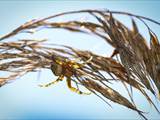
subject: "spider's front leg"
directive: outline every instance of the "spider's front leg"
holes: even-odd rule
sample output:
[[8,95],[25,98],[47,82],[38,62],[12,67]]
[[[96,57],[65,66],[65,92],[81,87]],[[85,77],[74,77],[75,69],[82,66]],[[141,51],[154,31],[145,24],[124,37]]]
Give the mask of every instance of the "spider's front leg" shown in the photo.
[[92,61],[93,57],[93,55],[92,57],[91,55],[89,59],[82,63],[81,62],[81,66],[79,67],[84,67],[84,66]]
[[73,68],[76,69],[82,68],[83,67],[87,64],[90,63],[93,58],[92,55],[88,60],[80,64],[81,63],[76,63],[75,61],[71,61],[72,65],[73,63]]
[[62,75],[58,77],[58,79],[47,84],[41,85],[38,86],[40,87],[48,87],[58,82],[63,80],[64,76]]
[[71,82],[71,78],[69,77],[67,77],[66,82],[67,80],[67,85],[70,90],[79,94],[88,95],[92,94],[90,93],[85,93],[73,87],[72,88]]

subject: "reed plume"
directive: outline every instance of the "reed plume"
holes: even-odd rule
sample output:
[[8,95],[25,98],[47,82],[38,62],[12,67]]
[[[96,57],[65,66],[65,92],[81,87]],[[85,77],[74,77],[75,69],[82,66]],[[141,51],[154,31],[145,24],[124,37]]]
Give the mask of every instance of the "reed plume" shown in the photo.
[[[158,38],[151,28],[147,25],[146,21],[152,22],[157,25],[160,25],[160,23],[156,21],[149,18],[125,12],[114,11],[104,10],[81,10],[77,11],[66,12],[47,17],[42,19],[38,19],[32,20],[20,26],[11,32],[5,35],[0,38],[0,71],[4,71],[8,73],[8,77],[0,77],[0,85],[2,86],[9,82],[18,78],[29,72],[35,72],[40,69],[50,69],[52,61],[52,56],[57,56],[62,59],[68,59],[72,58],[79,59],[84,62],[92,57],[92,60],[83,67],[79,69],[75,69],[75,73],[72,77],[72,81],[78,85],[83,86],[106,102],[107,104],[111,106],[105,99],[108,99],[114,102],[127,107],[137,112],[145,119],[148,119],[144,116],[144,112],[139,109],[134,101],[134,97],[131,90],[138,90],[146,99],[149,103],[153,105],[155,109],[159,112],[158,108],[154,103],[149,94],[152,93],[159,102],[160,96],[160,44]],[[85,51],[63,45],[58,45],[62,47],[57,49],[57,45],[53,44],[45,44],[47,40],[22,39],[14,41],[4,41],[8,38],[11,38],[16,35],[22,33],[32,33],[37,31],[40,27],[44,29],[50,29],[59,28],[71,31],[72,32],[81,32],[87,34],[95,35],[101,38],[114,48],[114,52],[110,56],[106,57],[96,54],[90,51]],[[52,21],[56,18],[62,16],[70,15],[73,14],[85,14],[89,15],[96,20],[96,22],[91,20],[89,21],[74,20],[70,20],[62,22],[58,22]],[[121,82],[124,86],[129,96],[129,98],[124,97],[123,95],[113,88],[108,86],[113,81],[120,81],[114,84],[118,84]],[[144,36],[140,33],[137,25],[135,19],[140,20],[146,27],[148,31],[150,38],[150,43],[148,44]],[[130,17],[132,24],[132,29],[129,28],[123,23],[113,16],[121,15]],[[108,77],[104,76],[102,72],[108,75]]]

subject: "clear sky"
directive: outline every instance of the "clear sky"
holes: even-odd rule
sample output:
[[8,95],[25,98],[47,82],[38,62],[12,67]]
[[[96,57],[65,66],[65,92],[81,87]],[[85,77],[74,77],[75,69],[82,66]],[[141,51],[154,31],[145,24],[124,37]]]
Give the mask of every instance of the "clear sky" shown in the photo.
[[[49,70],[45,70],[40,72],[41,76],[40,79],[37,80],[38,73],[32,73],[28,74],[12,83],[0,88],[0,119],[5,119],[10,118],[14,119],[35,118],[70,119],[75,119],[73,118],[82,119],[140,119],[139,115],[135,112],[119,105],[112,103],[113,108],[111,108],[98,98],[95,95],[85,96],[78,95],[70,91],[67,87],[65,81],[56,84],[51,87],[47,88],[39,88],[37,85],[40,83],[44,83],[56,79],[56,78]],[[99,0],[89,1],[89,0],[84,2],[80,1],[52,1],[25,1],[14,1],[0,0],[0,35],[4,35],[25,22],[35,18],[39,18],[44,17],[65,11],[85,9],[102,9],[106,8],[112,10],[116,10],[129,12],[149,17],[158,21],[160,21],[160,15],[159,10],[160,2],[157,0],[151,0],[153,1],[146,0],[130,2],[126,0],[103,1]],[[108,47],[106,47],[106,43],[98,37],[68,32],[61,30],[55,29],[57,30],[45,31],[41,31],[34,36],[34,38],[50,38],[50,42],[60,44],[70,45],[77,48],[81,49],[90,50],[99,54],[106,55],[110,55],[112,50]],[[139,107],[144,110],[149,112],[146,116],[151,119],[156,119],[160,118],[160,116],[146,101],[139,93],[135,93],[135,98],[138,103]],[[159,34],[160,27],[156,27],[154,24],[150,24],[156,33]],[[24,35],[15,36],[14,39],[19,38],[26,37],[30,38],[33,36],[22,34]],[[115,85],[115,88],[122,92],[125,90],[118,85]],[[121,18],[128,26],[131,22],[121,17]],[[142,30],[142,35],[146,32]],[[79,15],[76,19],[80,19]],[[144,27],[142,25],[141,29]]]

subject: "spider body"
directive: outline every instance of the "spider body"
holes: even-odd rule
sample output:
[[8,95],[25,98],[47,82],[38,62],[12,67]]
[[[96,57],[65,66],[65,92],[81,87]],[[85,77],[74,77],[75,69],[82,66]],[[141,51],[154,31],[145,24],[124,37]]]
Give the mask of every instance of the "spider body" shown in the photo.
[[57,79],[57,80],[44,85],[38,85],[41,87],[49,87],[51,85],[63,80],[65,76],[66,78],[67,85],[70,90],[79,94],[91,94],[89,93],[85,93],[80,91],[80,90],[73,87],[72,88],[71,81],[71,77],[75,74],[75,70],[81,68],[87,63],[92,59],[90,59],[86,62],[82,64],[80,64],[74,61],[65,59],[66,60],[61,60],[61,59],[56,57],[52,57],[52,61],[53,60],[51,64],[51,69],[54,75],[59,77]]
[[56,76],[60,76],[63,72],[62,68],[63,70],[62,66],[56,63],[51,65],[51,69],[54,75]]

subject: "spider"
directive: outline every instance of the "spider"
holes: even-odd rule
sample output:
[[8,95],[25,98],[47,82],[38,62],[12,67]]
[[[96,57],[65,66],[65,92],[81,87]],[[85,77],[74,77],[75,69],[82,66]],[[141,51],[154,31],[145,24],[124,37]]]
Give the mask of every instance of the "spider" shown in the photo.
[[48,87],[58,82],[63,80],[65,76],[66,78],[67,85],[70,90],[79,94],[84,94],[88,95],[92,93],[85,93],[81,91],[80,90],[73,87],[72,86],[71,82],[71,78],[75,73],[75,69],[77,69],[81,68],[92,60],[92,57],[85,62],[81,64],[76,62],[75,61],[66,59],[62,61],[60,58],[53,56],[52,55],[52,59],[53,61],[51,65],[51,69],[54,75],[59,77],[57,78],[58,79],[47,84],[41,85],[38,86],[43,87]]

